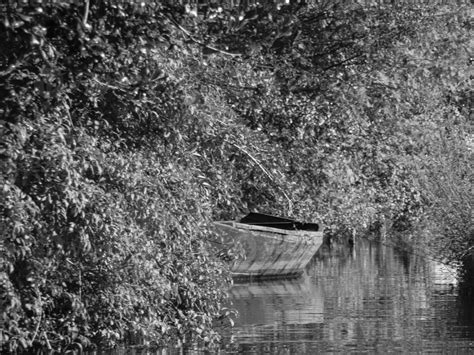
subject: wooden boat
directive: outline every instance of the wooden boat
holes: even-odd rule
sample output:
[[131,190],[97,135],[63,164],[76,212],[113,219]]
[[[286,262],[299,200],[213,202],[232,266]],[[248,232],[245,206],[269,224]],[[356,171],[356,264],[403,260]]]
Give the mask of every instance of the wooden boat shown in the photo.
[[226,245],[241,243],[247,257],[235,261],[231,268],[234,278],[240,279],[257,278],[292,277],[300,275],[323,242],[323,236],[322,227],[315,223],[302,223],[287,219],[255,213],[251,213],[238,222],[232,221],[225,221],[215,222],[215,227]]

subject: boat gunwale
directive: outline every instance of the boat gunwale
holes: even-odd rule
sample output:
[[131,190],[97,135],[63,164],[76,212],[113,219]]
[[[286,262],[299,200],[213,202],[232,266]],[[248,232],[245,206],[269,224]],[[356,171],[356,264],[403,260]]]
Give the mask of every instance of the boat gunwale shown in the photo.
[[241,223],[233,221],[217,221],[219,222],[214,222],[215,224],[237,229],[240,230],[246,230],[250,231],[272,233],[282,235],[286,235],[290,236],[292,235],[302,237],[317,237],[315,236],[322,237],[323,235],[323,230],[314,231],[308,230],[291,230],[283,229],[272,227],[268,227],[257,225]]

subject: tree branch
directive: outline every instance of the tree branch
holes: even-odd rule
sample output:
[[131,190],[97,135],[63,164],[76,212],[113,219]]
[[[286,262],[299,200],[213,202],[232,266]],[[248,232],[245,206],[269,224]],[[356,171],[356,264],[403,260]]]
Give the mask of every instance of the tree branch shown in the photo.
[[242,55],[239,53],[233,53],[211,46],[210,46],[194,38],[189,32],[173,19],[166,16],[165,16],[171,23],[181,31],[193,42],[199,45],[212,51],[227,55],[234,57],[238,57]]
[[363,53],[361,54],[357,54],[344,60],[337,63],[335,63],[325,68],[323,68],[323,71],[327,71],[333,68],[344,64],[358,57],[360,57],[364,55]]
[[225,142],[226,142],[239,150],[249,157],[263,172],[270,180],[271,182],[275,183],[276,187],[280,190],[286,199],[287,199],[289,208],[289,214],[292,214],[293,204],[293,203],[290,198],[284,190],[277,184],[276,183],[273,177],[259,161],[254,157],[246,150],[244,148],[226,140]]
[[85,0],[84,14],[83,17],[83,25],[86,26],[87,26],[88,15],[89,13],[90,0]]
[[38,333],[38,332],[42,319],[43,312],[41,312],[40,315],[38,322],[36,326],[34,334],[32,339],[31,342],[32,343],[34,342],[36,337]]
[[105,87],[109,88],[113,90],[118,90],[123,92],[127,92],[127,90],[123,89],[123,88],[111,85],[107,83],[102,82],[95,78],[93,78],[91,79],[100,85],[101,85]]
[[222,86],[233,89],[242,90],[247,90],[258,91],[259,89],[258,87],[250,86],[240,86],[222,82],[220,82],[216,80],[212,80],[207,78],[203,78],[204,81],[210,84]]

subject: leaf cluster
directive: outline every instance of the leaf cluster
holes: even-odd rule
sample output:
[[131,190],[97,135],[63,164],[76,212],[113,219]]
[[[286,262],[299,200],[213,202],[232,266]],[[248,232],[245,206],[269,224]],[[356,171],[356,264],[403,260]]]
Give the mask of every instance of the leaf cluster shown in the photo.
[[102,1],[91,1],[88,9],[82,4],[51,3],[7,6],[1,14],[2,37],[0,66],[2,107],[0,111],[1,149],[1,205],[0,209],[2,326],[0,332],[2,348],[7,351],[20,351],[32,348],[63,351],[71,346],[88,347],[91,343],[111,346],[127,339],[153,339],[158,344],[189,335],[208,343],[216,342],[218,336],[212,328],[213,319],[220,316],[228,278],[225,267],[207,240],[212,233],[208,226],[211,214],[209,200],[193,167],[185,140],[196,127],[188,111],[185,94],[177,80],[167,74],[166,53],[170,45],[170,29],[164,23],[171,8],[152,2],[143,7],[132,3],[118,4]]

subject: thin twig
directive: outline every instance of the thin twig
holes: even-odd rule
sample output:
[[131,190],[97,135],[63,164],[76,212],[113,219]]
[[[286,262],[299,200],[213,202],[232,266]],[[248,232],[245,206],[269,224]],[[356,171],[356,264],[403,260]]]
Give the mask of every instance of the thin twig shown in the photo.
[[289,214],[292,214],[293,204],[290,198],[286,193],[275,181],[273,177],[261,163],[252,155],[246,150],[244,148],[237,145],[231,142],[227,141],[226,142],[228,143],[239,150],[248,156],[263,172],[276,186],[282,193],[287,200],[288,201],[289,209]]
[[264,168],[256,158],[251,155],[248,151],[241,147],[231,142],[226,141],[228,143],[236,148],[248,156],[267,176],[273,183],[274,181],[273,176]]
[[82,303],[82,272],[80,268],[79,270],[79,298]]
[[229,55],[233,57],[238,57],[242,55],[239,53],[233,53],[214,47],[204,43],[194,38],[189,32],[173,19],[166,16],[165,16],[175,26],[180,30],[193,42],[208,49],[222,54]]
[[47,349],[50,350],[52,350],[52,347],[50,342],[45,331],[43,332],[43,336],[45,340]]
[[83,19],[83,25],[86,26],[87,24],[87,22],[88,18],[90,1],[89,0],[85,0],[85,5]]
[[40,315],[38,322],[36,326],[35,330],[31,343],[33,343],[38,333],[42,318],[43,312],[41,312]]
[[92,78],[92,80],[101,85],[109,88],[114,90],[118,90],[121,91],[126,92],[126,90],[122,88],[115,86],[102,82],[95,78]]
[[363,54],[357,54],[337,63],[335,63],[325,68],[323,68],[323,71],[327,71],[333,68],[344,64],[356,58],[363,56]]
[[224,87],[240,90],[249,90],[258,91],[259,89],[258,87],[250,86],[241,86],[229,84],[230,83],[218,82],[217,80],[213,80],[206,78],[203,80],[210,84],[222,86],[226,86]]

